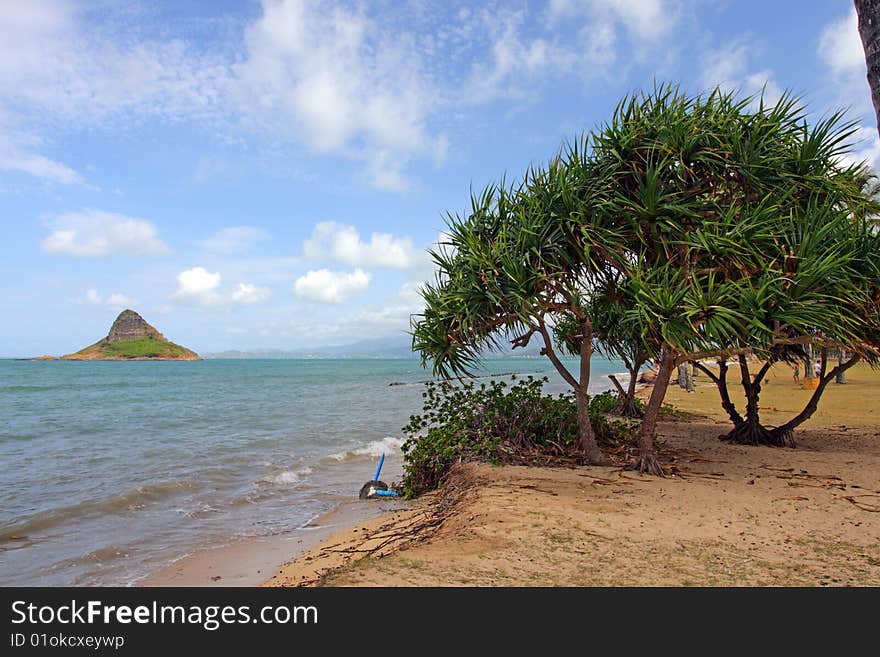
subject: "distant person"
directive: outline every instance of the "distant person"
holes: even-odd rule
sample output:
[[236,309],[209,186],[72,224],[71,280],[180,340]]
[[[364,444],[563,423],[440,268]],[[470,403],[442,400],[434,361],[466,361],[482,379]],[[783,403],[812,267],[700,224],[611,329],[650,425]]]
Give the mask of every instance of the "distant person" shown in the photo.
[[800,378],[800,370],[799,365],[797,365],[793,367],[793,375],[794,383],[799,386],[801,385]]
[[817,360],[814,365],[814,373],[816,378],[820,378],[821,376],[821,366],[820,361]]

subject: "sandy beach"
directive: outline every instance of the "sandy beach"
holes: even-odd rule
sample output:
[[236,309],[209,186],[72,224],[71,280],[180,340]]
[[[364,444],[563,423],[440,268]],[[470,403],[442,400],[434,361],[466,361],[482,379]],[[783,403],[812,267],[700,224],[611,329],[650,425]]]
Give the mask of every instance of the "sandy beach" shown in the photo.
[[[727,445],[717,438],[730,428],[713,383],[698,375],[694,394],[671,385],[667,401],[677,412],[664,418],[657,431],[667,478],[643,477],[616,467],[546,468],[469,463],[457,466],[442,490],[421,497],[408,507],[340,531],[295,558],[265,580],[268,586],[875,586],[880,582],[880,375],[861,364],[849,371],[847,385],[830,384],[814,417],[797,432],[797,449]],[[812,393],[793,384],[790,369],[780,364],[771,370],[760,402],[765,423],[772,424],[796,414]]]

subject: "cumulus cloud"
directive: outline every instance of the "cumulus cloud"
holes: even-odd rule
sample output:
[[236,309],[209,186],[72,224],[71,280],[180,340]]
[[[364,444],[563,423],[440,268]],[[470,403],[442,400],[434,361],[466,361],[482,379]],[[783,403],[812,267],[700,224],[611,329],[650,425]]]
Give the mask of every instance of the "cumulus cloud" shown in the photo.
[[155,226],[149,221],[104,211],[86,209],[81,211],[64,213],[50,218],[49,223],[53,230],[42,242],[42,248],[47,253],[55,255],[69,255],[77,257],[103,257],[119,255],[138,256],[160,256],[170,253],[170,248],[158,238]]
[[270,235],[267,230],[251,226],[236,226],[222,229],[200,243],[203,248],[214,253],[229,254],[246,251],[256,244],[269,239]]
[[369,242],[362,241],[359,233],[354,226],[332,222],[322,222],[316,225],[310,237],[303,243],[303,253],[308,259],[325,260],[357,267],[385,267],[395,269],[404,269],[412,266],[418,261],[419,255],[409,237],[396,237],[387,233],[372,233]]
[[214,305],[222,301],[222,297],[218,292],[221,280],[221,274],[214,272],[210,272],[201,266],[197,266],[179,273],[177,277],[178,287],[172,297],[182,301],[195,302],[204,305]]
[[348,154],[363,160],[375,186],[396,189],[404,187],[403,167],[411,156],[433,152],[436,138],[430,135],[426,124],[432,97],[420,66],[420,58],[408,34],[394,34],[389,26],[370,19],[363,11],[320,0],[264,0],[262,16],[247,28],[245,38],[247,57],[238,68],[237,89],[255,120],[308,145],[315,152]]
[[258,287],[254,284],[242,283],[238,283],[231,294],[231,301],[235,303],[246,304],[258,303],[266,300],[270,297],[271,293],[268,288]]
[[858,20],[855,8],[851,7],[849,13],[844,17],[825,26],[819,40],[818,52],[823,61],[837,74],[855,72],[863,73],[866,65],[864,49],[858,30]]
[[120,293],[114,293],[105,298],[95,289],[89,289],[86,294],[87,301],[96,306],[104,306],[115,309],[120,309],[136,305],[136,301]]
[[293,286],[293,293],[300,298],[323,303],[341,303],[357,293],[365,290],[369,287],[371,276],[358,267],[352,272],[335,272],[327,269],[311,270],[296,280]]
[[268,288],[260,287],[250,283],[238,283],[230,290],[221,290],[222,275],[218,272],[211,272],[200,266],[196,267],[180,272],[177,277],[177,289],[171,297],[179,302],[188,303],[204,306],[220,306],[240,304],[253,304],[262,302],[270,298],[271,292]]

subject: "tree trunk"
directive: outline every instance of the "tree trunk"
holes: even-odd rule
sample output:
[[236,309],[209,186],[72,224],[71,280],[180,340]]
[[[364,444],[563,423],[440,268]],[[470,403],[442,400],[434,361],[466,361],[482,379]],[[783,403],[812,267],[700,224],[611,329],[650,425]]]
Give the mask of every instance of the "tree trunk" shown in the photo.
[[[727,375],[728,367],[726,359],[718,360],[719,370],[719,376],[715,375],[707,368],[697,361],[694,361],[695,370],[703,371],[717,386],[721,400],[722,407],[727,413],[735,428],[744,422],[734,403],[731,401],[727,384]],[[725,435],[718,438],[724,439]]]
[[674,358],[670,349],[664,346],[661,350],[659,371],[654,382],[653,387],[641,426],[639,440],[639,453],[637,459],[629,468],[640,472],[660,476],[665,476],[658,459],[654,442],[654,436],[659,412],[669,384],[674,364]]
[[818,403],[827,384],[840,373],[846,371],[858,362],[861,358],[858,354],[854,355],[848,360],[836,366],[831,372],[826,375],[825,370],[826,363],[825,352],[823,348],[822,367],[822,376],[816,389],[804,409],[788,422],[772,430],[776,440],[789,442],[790,446],[795,446],[793,435],[796,428],[811,417],[818,408]]
[[628,368],[629,374],[629,383],[625,391],[615,376],[612,374],[607,376],[615,386],[617,390],[619,399],[617,411],[622,417],[639,418],[643,415],[636,405],[635,400],[635,394],[638,381],[638,371],[643,363],[641,363],[636,366]]
[[805,368],[804,377],[806,379],[810,379],[815,378],[813,367],[813,357],[812,346],[813,345],[809,344],[804,345],[804,350],[805,354],[804,359]]
[[880,0],[855,0],[855,6],[858,17],[858,23],[859,31],[864,50],[867,67],[867,79],[871,92],[877,122],[878,134],[880,134]]
[[614,374],[610,374],[606,376],[611,380],[615,387],[618,393],[621,403],[625,398],[626,392],[621,385]]
[[774,436],[771,430],[761,425],[759,402],[763,379],[772,364],[769,360],[763,365],[753,379],[750,373],[747,360],[743,354],[739,356],[742,386],[746,397],[746,415],[728,434],[721,436],[721,440],[737,444],[748,445],[764,445],[780,447],[789,446],[781,437]]
[[590,361],[592,353],[592,332],[590,322],[584,321],[584,335],[582,339],[580,350],[580,366],[579,379],[575,379],[559,359],[553,348],[553,342],[544,324],[540,323],[537,327],[541,334],[544,341],[544,347],[541,351],[541,355],[547,355],[560,374],[574,389],[577,403],[578,434],[578,444],[584,452],[588,462],[597,465],[606,465],[611,462],[604,455],[598,445],[588,413],[589,403],[588,389],[590,373]]
[[[844,368],[843,370],[839,370],[834,381],[838,384],[847,384],[846,374],[846,370]],[[843,364],[846,359],[846,349],[840,348],[837,355],[838,357],[838,367]]]

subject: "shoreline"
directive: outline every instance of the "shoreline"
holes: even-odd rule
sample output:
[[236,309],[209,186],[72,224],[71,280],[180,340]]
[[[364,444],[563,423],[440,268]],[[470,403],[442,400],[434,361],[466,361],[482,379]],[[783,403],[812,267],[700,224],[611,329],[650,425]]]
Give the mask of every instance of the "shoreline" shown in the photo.
[[[406,517],[408,511],[423,506],[425,500],[359,500],[342,498],[337,504],[296,529],[281,534],[265,536],[231,537],[226,544],[212,547],[201,547],[132,582],[134,587],[154,587],[177,586],[187,587],[260,586],[273,586],[272,580],[282,571],[287,564],[306,555],[323,544],[377,523],[400,512]],[[398,481],[403,475],[402,462],[397,462],[385,469],[384,474],[387,481]],[[547,395],[569,390],[568,385],[557,382],[547,385]],[[613,373],[625,386],[628,382],[628,372]],[[605,385],[604,379],[593,383],[600,388]],[[493,374],[484,376],[505,376],[511,373]],[[612,383],[608,381],[606,390],[613,390]],[[647,384],[639,383],[637,391]]]
[[[828,389],[816,415],[798,432],[799,449],[731,445],[717,440],[729,427],[713,384],[704,376],[695,379],[696,395],[671,384],[666,401],[678,411],[658,424],[659,443],[669,475],[665,478],[643,477],[616,467],[555,468],[468,463],[457,466],[444,490],[421,496],[415,509],[339,531],[331,539],[288,561],[264,586],[875,586],[880,584],[880,414],[870,403],[880,392],[880,373],[863,367],[849,371],[849,383]],[[760,407],[767,423],[797,411],[812,392],[793,385],[786,367],[770,371]],[[399,536],[406,538],[377,551],[383,540]],[[639,384],[641,395],[652,386]]]
[[409,503],[403,500],[354,500],[343,500],[331,509],[317,516],[302,526],[289,532],[268,536],[241,537],[221,546],[198,549],[132,583],[136,587],[226,587],[230,586],[251,587],[263,585],[282,565],[307,553],[341,531],[404,509]]

